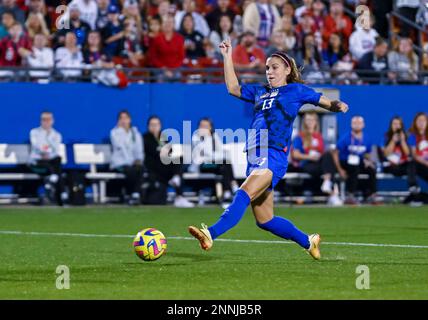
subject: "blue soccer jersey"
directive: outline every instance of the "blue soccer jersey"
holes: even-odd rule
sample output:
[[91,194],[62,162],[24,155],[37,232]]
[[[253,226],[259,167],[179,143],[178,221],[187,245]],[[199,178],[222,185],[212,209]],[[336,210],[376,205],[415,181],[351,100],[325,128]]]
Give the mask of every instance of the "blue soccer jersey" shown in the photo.
[[349,132],[340,139],[337,144],[337,150],[339,151],[339,155],[340,161],[348,161],[350,155],[354,155],[359,157],[360,161],[362,161],[365,154],[371,153],[372,149],[372,144],[368,138],[363,134],[362,139],[358,139],[353,136],[351,132]]
[[271,88],[267,86],[242,84],[241,89],[241,95],[240,99],[254,104],[254,115],[247,141],[246,148],[248,150],[255,148],[265,148],[267,147],[282,150],[288,154],[289,152],[293,127],[293,122],[302,106],[307,103],[317,105],[322,95],[311,88],[299,83],[292,83],[287,85],[275,88]]

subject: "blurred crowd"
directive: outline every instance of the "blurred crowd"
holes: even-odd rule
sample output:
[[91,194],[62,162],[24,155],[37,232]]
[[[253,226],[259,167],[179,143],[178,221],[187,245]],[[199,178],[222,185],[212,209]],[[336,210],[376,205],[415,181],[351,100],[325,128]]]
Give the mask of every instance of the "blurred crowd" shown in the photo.
[[[77,78],[85,72],[80,69],[94,67],[111,68],[117,65],[128,67],[148,67],[159,68],[156,77],[161,80],[178,79],[181,75],[176,69],[182,67],[221,67],[219,43],[226,38],[231,38],[234,48],[233,60],[244,76],[263,71],[266,56],[277,50],[285,51],[296,59],[298,65],[303,67],[303,76],[309,83],[324,82],[346,83],[379,82],[380,73],[384,82],[397,83],[414,83],[418,81],[418,72],[428,70],[428,55],[418,55],[414,48],[414,43],[427,50],[427,46],[419,41],[408,25],[402,25],[398,38],[390,39],[387,15],[394,7],[398,13],[426,28],[428,15],[427,0],[392,1],[348,0],[163,0],[74,0],[70,2],[57,0],[0,0],[0,67],[27,66],[35,68],[60,68],[62,77]],[[355,21],[355,9],[359,4],[369,7],[370,22],[364,28]],[[32,78],[47,78],[50,73],[44,69],[30,72]],[[0,76],[7,77],[11,71],[0,70]]]

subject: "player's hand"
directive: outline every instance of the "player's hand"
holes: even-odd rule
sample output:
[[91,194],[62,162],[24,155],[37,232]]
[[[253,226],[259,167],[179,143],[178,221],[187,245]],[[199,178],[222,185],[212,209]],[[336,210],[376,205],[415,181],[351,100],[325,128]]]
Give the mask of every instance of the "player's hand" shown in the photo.
[[230,38],[227,39],[221,42],[221,44],[219,45],[221,53],[224,56],[222,57],[227,57],[227,56],[231,57],[232,53],[232,46]]
[[349,106],[345,103],[344,102],[340,102],[338,106],[338,111],[336,112],[340,112],[345,113],[349,110]]

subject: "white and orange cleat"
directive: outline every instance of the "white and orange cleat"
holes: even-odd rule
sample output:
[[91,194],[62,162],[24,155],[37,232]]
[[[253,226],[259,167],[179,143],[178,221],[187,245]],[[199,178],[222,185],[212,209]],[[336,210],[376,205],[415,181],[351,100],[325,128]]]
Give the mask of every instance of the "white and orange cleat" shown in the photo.
[[311,234],[313,235],[309,235],[310,246],[309,249],[306,250],[310,256],[311,255],[315,260],[320,260],[321,256],[320,249],[321,238],[319,234]]
[[196,227],[192,226],[188,226],[189,233],[194,237],[200,242],[200,246],[203,250],[207,251],[211,249],[213,242],[211,235],[206,224],[201,224],[202,228],[200,229]]

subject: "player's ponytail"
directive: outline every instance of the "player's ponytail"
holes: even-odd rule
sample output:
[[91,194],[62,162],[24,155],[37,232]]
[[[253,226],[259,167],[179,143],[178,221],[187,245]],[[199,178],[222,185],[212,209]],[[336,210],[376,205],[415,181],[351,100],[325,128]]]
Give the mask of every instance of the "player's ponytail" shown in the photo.
[[304,83],[301,76],[301,72],[296,63],[295,60],[284,52],[279,51],[272,54],[271,57],[278,57],[283,61],[286,66],[290,68],[290,73],[287,77],[287,83]]

